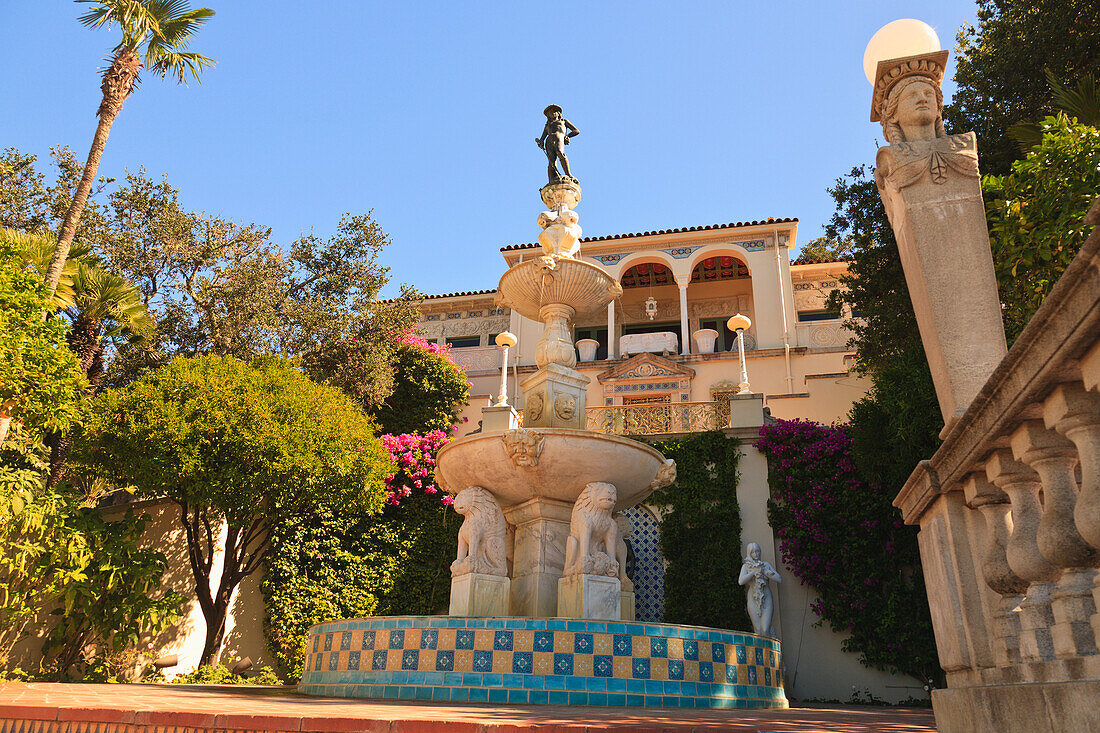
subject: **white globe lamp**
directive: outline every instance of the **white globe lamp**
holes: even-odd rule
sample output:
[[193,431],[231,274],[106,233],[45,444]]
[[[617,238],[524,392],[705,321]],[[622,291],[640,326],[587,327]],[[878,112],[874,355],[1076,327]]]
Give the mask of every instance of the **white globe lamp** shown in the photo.
[[922,21],[914,19],[899,19],[886,24],[873,35],[866,48],[863,59],[863,67],[868,80],[873,86],[878,63],[881,61],[934,52],[941,49],[939,38],[933,28]]
[[502,348],[502,366],[500,388],[496,404],[495,406],[508,406],[507,383],[507,373],[508,351],[510,347],[514,347],[517,342],[516,336],[510,332],[505,331],[498,334],[495,339],[496,345]]

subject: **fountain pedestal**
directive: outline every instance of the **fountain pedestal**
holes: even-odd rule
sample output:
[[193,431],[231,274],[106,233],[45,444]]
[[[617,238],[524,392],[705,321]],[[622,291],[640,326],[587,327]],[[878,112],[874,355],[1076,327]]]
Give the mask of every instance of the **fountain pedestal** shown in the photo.
[[618,578],[591,574],[578,574],[562,578],[558,583],[557,616],[565,618],[580,618],[596,620],[620,620],[622,611],[621,584]]
[[503,616],[508,615],[511,580],[507,577],[480,573],[468,573],[452,578],[449,615],[454,616],[482,617]]
[[507,521],[515,527],[512,582],[510,594],[510,614],[518,616],[557,617],[558,581],[562,577],[572,506],[567,502],[541,497],[536,497],[522,503],[506,508],[504,514]]
[[591,379],[571,369],[552,362],[521,382],[525,399],[524,428],[546,427],[584,429],[585,420],[585,391]]

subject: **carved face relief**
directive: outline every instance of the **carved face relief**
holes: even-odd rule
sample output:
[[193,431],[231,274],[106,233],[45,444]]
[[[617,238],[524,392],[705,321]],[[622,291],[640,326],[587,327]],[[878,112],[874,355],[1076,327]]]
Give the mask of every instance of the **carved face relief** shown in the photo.
[[568,395],[563,395],[558,396],[555,400],[555,414],[559,419],[567,421],[572,420],[576,414],[576,399]]
[[908,84],[901,92],[896,113],[896,121],[904,127],[919,127],[932,126],[939,114],[936,91],[930,83],[922,82]]
[[527,399],[527,403],[525,409],[526,417],[533,422],[539,420],[542,415],[544,407],[544,398],[541,392],[532,393]]

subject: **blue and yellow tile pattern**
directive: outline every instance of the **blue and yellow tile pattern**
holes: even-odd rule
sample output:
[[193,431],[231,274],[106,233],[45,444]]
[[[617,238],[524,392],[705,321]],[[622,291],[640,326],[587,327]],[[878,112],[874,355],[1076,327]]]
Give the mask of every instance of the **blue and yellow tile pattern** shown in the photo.
[[298,689],[303,693],[328,696],[430,701],[707,708],[765,708],[788,707],[782,684],[780,642],[745,633],[689,626],[538,618],[462,618],[442,617],[384,617],[331,622],[312,626],[307,644],[307,665]]

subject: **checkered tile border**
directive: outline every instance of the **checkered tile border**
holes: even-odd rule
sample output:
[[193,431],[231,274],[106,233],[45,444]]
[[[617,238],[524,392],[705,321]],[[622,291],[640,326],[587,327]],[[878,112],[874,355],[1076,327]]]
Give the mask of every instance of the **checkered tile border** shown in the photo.
[[329,696],[442,701],[674,707],[785,707],[787,703],[782,686],[779,642],[746,634],[695,627],[537,618],[501,619],[432,617],[389,617],[333,622],[312,627],[307,643],[307,668],[299,686],[300,692]]

